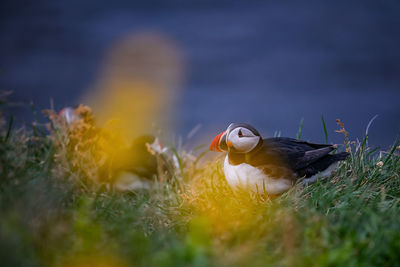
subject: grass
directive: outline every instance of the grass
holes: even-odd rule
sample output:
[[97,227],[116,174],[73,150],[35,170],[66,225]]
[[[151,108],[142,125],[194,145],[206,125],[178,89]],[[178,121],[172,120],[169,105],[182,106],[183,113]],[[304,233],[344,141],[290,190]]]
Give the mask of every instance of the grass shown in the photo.
[[[388,151],[379,152],[368,147],[366,142],[346,142],[346,150],[352,154],[329,180],[318,182],[305,188],[298,185],[275,200],[244,191],[233,191],[225,182],[221,166],[221,159],[203,164],[189,152],[178,148],[173,148],[161,158],[169,171],[160,173],[151,190],[131,192],[118,192],[101,183],[94,181],[99,162],[97,143],[91,141],[101,135],[96,127],[68,131],[50,114],[52,124],[47,125],[50,134],[34,123],[29,130],[15,129],[11,119],[1,124],[0,138],[0,261],[2,266],[248,266],[400,266],[400,159],[396,144]],[[343,125],[341,132],[349,139]],[[180,166],[172,163],[175,156]]]

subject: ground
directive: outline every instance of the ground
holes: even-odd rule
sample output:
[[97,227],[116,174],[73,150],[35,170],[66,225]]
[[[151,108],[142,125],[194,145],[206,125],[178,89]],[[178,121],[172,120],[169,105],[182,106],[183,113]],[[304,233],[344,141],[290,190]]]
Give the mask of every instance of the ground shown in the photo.
[[36,124],[20,129],[14,126],[10,117],[3,116],[0,140],[0,260],[3,266],[251,266],[360,266],[400,265],[400,158],[396,144],[386,152],[368,147],[367,137],[362,143],[348,141],[347,135],[344,148],[352,154],[330,178],[306,187],[299,184],[287,193],[274,198],[246,191],[233,191],[226,183],[222,172],[221,159],[205,162],[198,159],[204,154],[169,146],[169,152],[158,156],[159,163],[166,165],[160,169],[151,189],[125,192],[113,190],[112,181],[97,181],[97,169],[102,157],[98,153],[102,133],[94,126],[86,127],[90,120],[85,121],[84,129],[65,130],[67,126],[57,121],[56,114],[49,112],[51,124],[45,129]]

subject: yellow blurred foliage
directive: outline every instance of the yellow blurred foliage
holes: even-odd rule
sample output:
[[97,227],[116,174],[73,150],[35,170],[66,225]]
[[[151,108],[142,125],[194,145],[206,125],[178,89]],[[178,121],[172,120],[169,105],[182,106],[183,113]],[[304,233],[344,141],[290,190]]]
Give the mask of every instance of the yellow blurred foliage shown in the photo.
[[107,54],[103,63],[103,67],[94,85],[84,97],[83,102],[88,104],[92,107],[97,120],[100,126],[117,132],[123,136],[128,142],[138,135],[148,133],[156,126],[167,129],[175,99],[183,76],[182,58],[176,45],[169,39],[158,34],[144,33],[128,35],[115,43]]
[[119,257],[112,255],[108,255],[104,253],[95,253],[91,254],[88,254],[76,255],[63,261],[60,265],[62,267],[121,267],[130,266]]

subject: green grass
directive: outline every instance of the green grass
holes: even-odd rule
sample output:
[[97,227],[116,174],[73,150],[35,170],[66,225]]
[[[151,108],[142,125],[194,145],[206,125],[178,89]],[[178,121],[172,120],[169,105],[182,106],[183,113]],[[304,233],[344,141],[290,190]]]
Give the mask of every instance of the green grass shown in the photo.
[[[167,157],[178,156],[179,171],[169,165],[168,179],[161,179],[149,191],[127,192],[118,192],[90,181],[90,173],[70,164],[60,164],[60,156],[65,148],[59,143],[66,137],[54,130],[50,136],[35,126],[30,130],[14,129],[11,119],[1,127],[0,145],[0,261],[2,266],[251,266],[361,266],[400,265],[400,165],[395,143],[389,151],[381,153],[366,146],[367,142],[345,144],[351,155],[330,179],[318,182],[305,188],[298,185],[288,192],[273,200],[244,191],[232,191],[224,180],[221,167],[221,159],[204,164],[191,160],[188,151],[176,148],[172,154],[165,155],[165,162],[170,162]],[[92,163],[86,159],[79,162],[81,167],[94,168]],[[73,154],[79,158],[83,155]]]

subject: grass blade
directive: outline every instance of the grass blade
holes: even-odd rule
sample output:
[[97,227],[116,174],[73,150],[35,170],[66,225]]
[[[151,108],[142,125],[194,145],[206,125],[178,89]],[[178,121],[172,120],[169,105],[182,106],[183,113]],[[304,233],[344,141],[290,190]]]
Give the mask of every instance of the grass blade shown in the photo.
[[365,135],[367,136],[369,132],[369,129],[372,123],[378,116],[378,114],[376,114],[369,122],[366,128]]
[[9,139],[11,131],[13,124],[13,118],[15,117],[11,116],[10,119],[8,126],[7,131],[5,138],[5,142],[7,142],[8,138]]
[[301,138],[303,126],[304,120],[304,116],[300,121],[299,129],[297,135],[297,139],[300,140]]
[[325,121],[323,116],[321,116],[321,118],[323,126],[325,137],[325,141],[327,145],[329,143],[328,139],[328,135],[326,126]]
[[396,140],[396,141],[392,147],[389,153],[384,161],[383,165],[386,165],[388,162],[392,157],[392,156],[394,153],[399,143],[400,142]]

